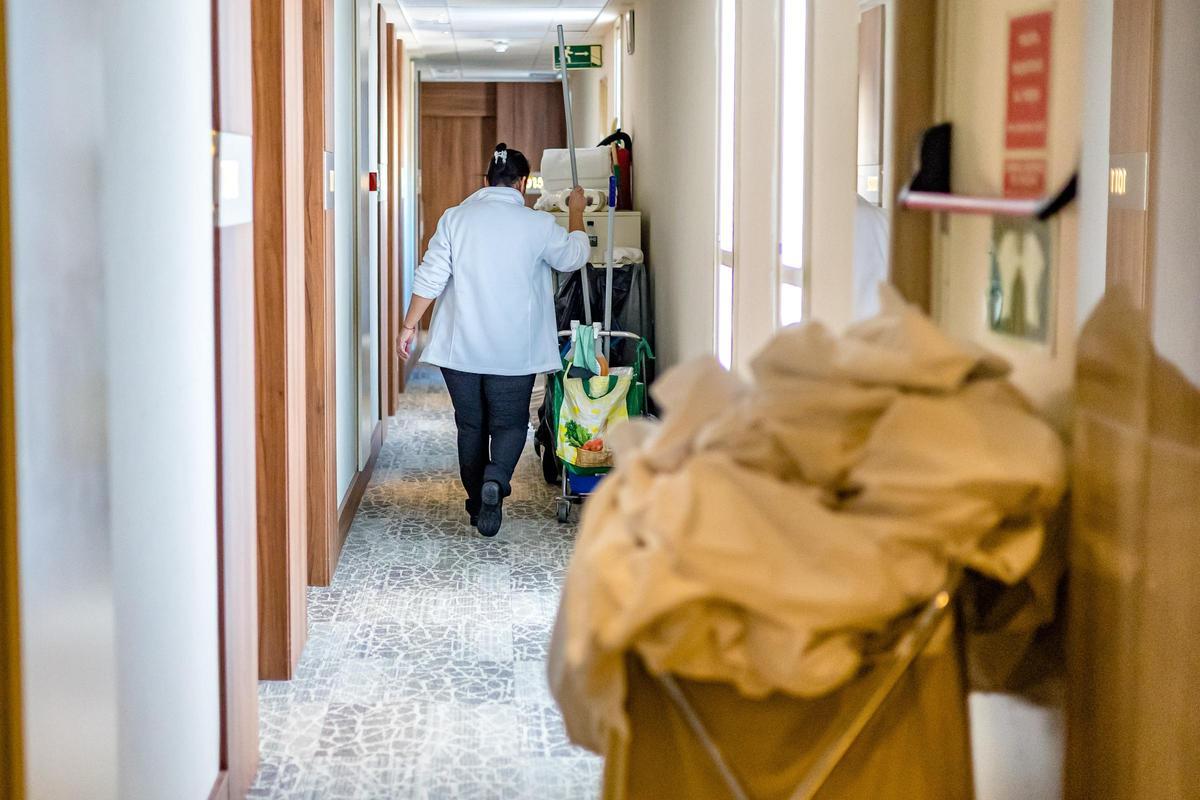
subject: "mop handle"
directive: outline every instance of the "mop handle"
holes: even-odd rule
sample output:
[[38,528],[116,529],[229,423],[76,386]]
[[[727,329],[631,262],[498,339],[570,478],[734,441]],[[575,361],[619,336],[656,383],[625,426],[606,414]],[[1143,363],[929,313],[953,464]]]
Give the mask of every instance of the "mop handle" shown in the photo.
[[[604,309],[604,326],[606,330],[612,330],[613,278],[614,262],[615,210],[617,199],[617,175],[610,175],[607,208],[606,277],[606,289]],[[611,339],[605,341],[605,356],[611,361]]]
[[[557,32],[559,45],[560,75],[563,90],[567,140],[572,176],[572,191],[579,185],[573,127],[571,95],[569,85],[567,67],[567,58],[564,29],[562,25],[557,25]],[[581,279],[585,320],[588,325],[592,324],[592,314],[590,292],[586,264],[580,274]]]
[[557,33],[559,49],[560,73],[563,90],[567,138],[572,178],[572,189],[579,185],[573,129],[571,94],[569,88],[564,27],[558,24]]

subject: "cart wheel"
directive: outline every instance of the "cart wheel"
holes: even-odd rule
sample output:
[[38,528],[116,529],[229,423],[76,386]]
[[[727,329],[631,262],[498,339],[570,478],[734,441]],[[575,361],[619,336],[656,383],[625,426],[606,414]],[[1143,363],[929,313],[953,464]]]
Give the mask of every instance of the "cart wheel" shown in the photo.
[[560,498],[557,502],[557,519],[559,523],[568,523],[570,518],[571,505],[570,501],[564,498]]

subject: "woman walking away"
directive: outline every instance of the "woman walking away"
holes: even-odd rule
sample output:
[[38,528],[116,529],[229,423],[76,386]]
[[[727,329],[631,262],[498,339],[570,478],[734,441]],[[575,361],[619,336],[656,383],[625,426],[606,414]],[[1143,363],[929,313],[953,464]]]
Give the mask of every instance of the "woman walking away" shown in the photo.
[[502,143],[496,147],[486,173],[486,186],[443,214],[423,260],[415,272],[413,295],[398,345],[402,359],[409,359],[420,319],[437,298],[428,343],[421,361],[441,367],[455,412],[461,480],[467,493],[466,510],[482,536],[494,536],[501,527],[503,499],[511,493],[511,478],[526,441],[529,404],[536,374],[560,369],[550,270],[575,271],[585,264],[591,251],[582,220],[585,203],[582,189],[576,187],[569,199],[569,234],[549,214],[527,208],[523,199],[530,168],[526,156]]

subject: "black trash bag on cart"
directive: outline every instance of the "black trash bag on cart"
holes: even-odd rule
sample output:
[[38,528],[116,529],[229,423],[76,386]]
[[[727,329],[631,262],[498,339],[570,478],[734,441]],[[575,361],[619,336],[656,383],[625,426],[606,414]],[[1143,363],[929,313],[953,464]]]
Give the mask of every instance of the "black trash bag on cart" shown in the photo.
[[[648,270],[643,263],[613,268],[612,329],[637,334],[646,340],[651,349],[655,350],[652,296]],[[589,265],[582,270],[566,274],[560,281],[555,300],[556,320],[559,330],[568,330],[572,320],[585,320],[582,286],[582,276],[585,270],[588,278],[593,321],[603,322],[606,284],[606,269]],[[611,363],[620,366],[631,366],[636,355],[636,342],[616,338],[613,342]],[[647,365],[645,377],[648,386],[654,379],[653,362]]]
[[[613,268],[612,329],[634,333],[644,338],[653,350],[654,346],[654,322],[651,289],[648,270],[643,263]],[[561,276],[555,300],[558,330],[569,330],[572,320],[585,320],[582,286],[582,277],[586,270],[589,286],[593,320],[603,322],[606,284],[606,269],[588,264],[584,269]],[[549,408],[551,393],[547,391],[539,411],[534,447],[542,462],[543,475],[548,484],[556,484],[561,478],[561,468],[555,455],[556,445],[549,421]],[[636,342],[614,338],[610,362],[616,366],[631,366],[637,356]],[[645,366],[644,378],[648,386],[654,380],[654,362],[649,360]],[[648,412],[654,413],[652,400],[647,396]]]

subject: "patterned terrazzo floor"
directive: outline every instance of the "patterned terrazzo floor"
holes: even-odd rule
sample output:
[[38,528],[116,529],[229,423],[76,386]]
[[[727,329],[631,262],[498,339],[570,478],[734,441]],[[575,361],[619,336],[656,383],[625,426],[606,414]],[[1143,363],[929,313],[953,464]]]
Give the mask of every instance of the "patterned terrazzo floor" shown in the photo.
[[545,657],[558,595],[575,537],[574,525],[561,526],[554,519],[554,489],[543,484],[536,459],[528,448],[518,470],[501,533],[493,540],[482,539],[467,523],[458,482],[452,410],[438,372],[420,367],[389,432],[372,481],[350,533],[332,587],[309,592],[310,634],[296,680],[261,685],[262,766],[251,798],[478,800],[572,800],[597,796],[601,761],[569,743],[546,684]]

